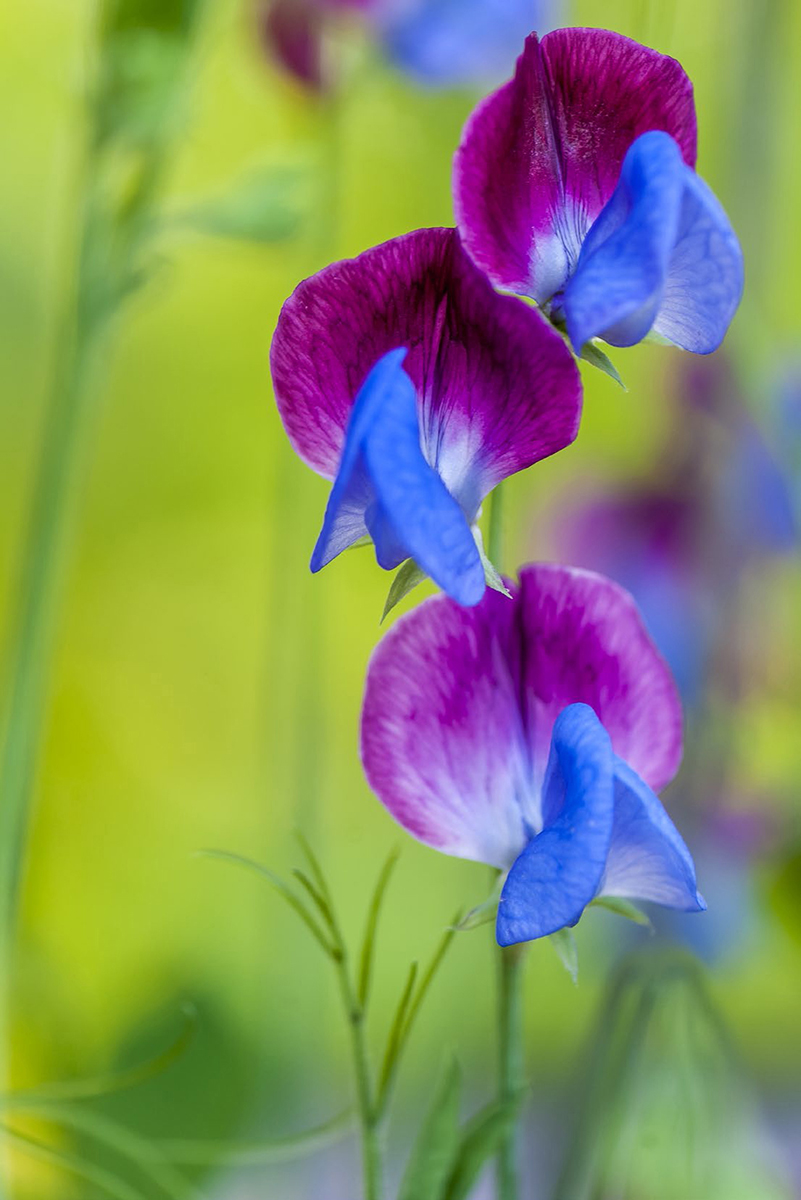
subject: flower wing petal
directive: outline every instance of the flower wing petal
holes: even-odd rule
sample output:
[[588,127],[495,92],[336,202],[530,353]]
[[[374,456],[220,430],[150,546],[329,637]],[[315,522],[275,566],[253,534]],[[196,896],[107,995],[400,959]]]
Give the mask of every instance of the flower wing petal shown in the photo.
[[637,136],[652,129],[664,130],[677,140],[686,164],[695,165],[696,127],[692,85],[679,63],[616,33],[603,30],[572,28],[549,32],[540,43],[534,34],[528,37],[513,80],[488,97],[474,112],[466,126],[454,164],[454,195],[458,226],[468,252],[497,285],[544,302],[560,289],[576,264],[583,238],[615,189],[626,152]]
[[361,757],[369,784],[388,811],[413,836],[442,852],[507,868],[527,841],[522,804],[528,785],[528,764],[518,702],[517,652],[513,602],[489,589],[477,608],[463,609],[444,597],[433,597],[399,620],[375,649],[369,666],[361,722]]
[[677,236],[686,176],[693,174],[684,165],[676,142],[666,134],[654,130],[639,137],[628,151],[615,192],[594,223],[583,244],[577,268],[565,291],[564,302],[568,333],[577,354],[589,339],[598,336],[616,346],[630,346],[641,340],[651,328],[663,302],[671,257]]
[[688,849],[657,796],[627,764],[618,758],[615,763],[614,798],[614,817],[611,842],[601,894],[651,902],[682,911],[702,911],[707,907],[697,889],[694,864]]
[[613,754],[609,737],[592,709],[583,704],[572,704],[562,711],[555,722],[543,794],[544,829],[528,843],[511,868],[501,894],[496,925],[497,941],[504,946],[545,936],[577,923],[585,907],[597,894],[604,871],[612,832],[613,810]]
[[720,345],[739,304],[743,289],[744,271],[740,245],[722,206],[706,183],[693,172],[687,170],[677,238],[670,260],[664,298],[654,326],[655,331],[684,349],[701,354],[710,353]]
[[541,779],[547,761],[553,725],[558,713],[567,705],[579,701],[591,706],[611,737],[613,747],[653,788],[662,788],[674,775],[680,762],[682,743],[682,714],[677,690],[668,668],[648,634],[632,597],[620,586],[593,572],[552,564],[535,564],[520,570],[520,605],[521,639],[524,647],[525,717],[537,779]]

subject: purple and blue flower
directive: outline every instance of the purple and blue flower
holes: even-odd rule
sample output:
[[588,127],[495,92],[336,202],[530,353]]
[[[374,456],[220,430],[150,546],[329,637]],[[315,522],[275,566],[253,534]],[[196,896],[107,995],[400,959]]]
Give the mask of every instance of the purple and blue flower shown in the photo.
[[603,895],[648,901],[684,911],[704,910],[690,854],[655,793],[675,776],[682,752],[682,715],[676,687],[630,596],[612,581],[592,573],[549,563],[524,567],[511,601],[490,591],[476,608],[464,609],[444,597],[433,597],[399,620],[374,653],[369,668],[362,716],[361,757],[370,786],[394,818],[417,839],[443,852],[493,865],[506,873],[495,930],[500,945],[529,941],[576,924],[589,903]]
[[271,351],[272,376],[280,415],[295,450],[309,466],[334,483],[311,564],[314,572],[367,535],[373,540],[378,564],[389,571],[410,558],[460,605],[478,604],[485,591],[485,565],[473,529],[483,499],[499,482],[568,445],[576,436],[580,417],[581,387],[577,367],[561,336],[535,310],[514,297],[499,295],[463,251],[456,230],[432,229],[410,233],[328,267],[301,284],[282,308]]
[[616,33],[593,29],[559,29],[540,39],[533,33],[527,40],[513,79],[480,103],[468,122],[455,160],[454,187],[457,222],[466,250],[497,286],[534,299],[568,335],[577,354],[594,337],[617,346],[630,346],[651,333],[696,353],[709,353],[720,344],[739,303],[743,284],[742,255],[726,214],[708,186],[696,175],[696,123],[692,85],[679,63]]

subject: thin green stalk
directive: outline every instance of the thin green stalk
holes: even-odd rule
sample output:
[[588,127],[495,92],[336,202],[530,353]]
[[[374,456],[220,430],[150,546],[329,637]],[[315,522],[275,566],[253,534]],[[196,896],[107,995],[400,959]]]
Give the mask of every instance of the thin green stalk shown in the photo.
[[[499,949],[498,968],[498,1098],[501,1105],[511,1105],[520,1094],[525,1081],[524,1064],[523,979],[524,952],[520,945]],[[517,1123],[512,1123],[501,1142],[496,1163],[496,1172],[498,1200],[517,1200],[519,1193]]]
[[364,1010],[359,1003],[351,981],[347,956],[342,946],[336,965],[344,1007],[349,1029],[354,1070],[361,1137],[364,1200],[381,1200],[383,1184],[382,1153],[379,1119],[375,1102],[364,1018]]
[[503,535],[503,487],[501,483],[493,492],[489,501],[489,511],[487,533],[487,555],[496,569],[502,573]]

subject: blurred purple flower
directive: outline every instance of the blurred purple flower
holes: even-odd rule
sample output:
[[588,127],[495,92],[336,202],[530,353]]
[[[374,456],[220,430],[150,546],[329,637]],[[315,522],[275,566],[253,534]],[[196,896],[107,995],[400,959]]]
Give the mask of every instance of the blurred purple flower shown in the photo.
[[527,40],[513,79],[480,104],[468,122],[454,164],[454,193],[458,225],[468,252],[496,285],[531,298],[546,308],[554,321],[566,328],[576,353],[594,336],[621,347],[637,343],[651,331],[686,349],[706,354],[720,343],[737,307],[742,289],[742,260],[738,242],[718,201],[695,172],[696,122],[691,83],[678,62],[615,33],[594,29],[560,29],[539,40],[533,33]]
[[582,403],[579,373],[563,340],[538,313],[515,298],[499,295],[463,252],[455,229],[419,230],[373,248],[351,260],[335,263],[300,284],[281,311],[270,354],[278,410],[293,446],[306,463],[334,484],[310,567],[315,572],[367,534],[374,540],[378,565],[391,570],[409,557],[458,603],[477,604],[484,592],[484,568],[472,529],[484,497],[502,480],[565,447],[576,437]]
[[674,422],[673,440],[646,481],[619,488],[586,493],[582,500],[557,501],[554,512],[553,543],[561,555],[583,567],[604,572],[631,591],[656,642],[670,664],[686,702],[695,702],[705,681],[709,657],[722,629],[723,616],[740,588],[743,574],[751,565],[797,549],[799,528],[793,493],[796,484],[777,453],[736,395],[736,386],[722,361],[694,365],[677,390],[683,402]]
[[387,56],[402,72],[424,84],[443,87],[473,84],[491,84],[507,75],[523,40],[536,27],[541,33],[554,26],[561,0],[261,0],[258,10],[260,27],[266,48],[300,83],[319,91],[330,83],[323,70],[322,45],[326,24],[344,10],[359,10]]
[[361,755],[369,784],[393,817],[415,837],[442,852],[484,862],[508,872],[499,903],[496,933],[501,945],[536,939],[576,923],[591,900],[604,894],[648,901],[691,912],[703,909],[690,854],[654,792],[672,780],[682,755],[681,709],[670,673],[646,632],[632,599],[614,583],[591,573],[551,564],[523,568],[512,602],[489,591],[479,606],[464,610],[443,597],[430,599],[399,621],[376,649],[369,667],[362,718]]

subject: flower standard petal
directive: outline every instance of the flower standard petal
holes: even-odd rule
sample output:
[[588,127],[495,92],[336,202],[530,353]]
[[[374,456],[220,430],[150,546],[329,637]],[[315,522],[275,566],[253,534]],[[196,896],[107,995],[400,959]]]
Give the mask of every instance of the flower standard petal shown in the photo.
[[653,788],[661,788],[674,777],[680,761],[682,745],[682,714],[677,690],[668,668],[648,634],[631,595],[610,580],[592,572],[551,564],[536,564],[521,569],[519,611],[521,627],[524,715],[534,763],[535,782],[543,778],[555,718],[566,705],[579,701],[591,706],[611,737],[613,747]]
[[369,665],[361,723],[361,756],[369,785],[393,817],[416,838],[443,852],[507,869],[528,840],[526,803],[530,798],[530,773],[519,705],[519,681],[514,665],[518,656],[514,604],[490,589],[476,608],[464,609],[443,597],[433,597],[399,620],[376,647]]
[[354,397],[381,356],[403,345],[409,350],[403,365],[416,389],[424,454],[472,523],[481,500],[499,481],[568,445],[577,433],[582,398],[579,373],[564,342],[535,311],[513,297],[499,296],[463,251],[454,229],[419,230],[330,266],[299,285],[282,309],[271,350],[271,367],[279,413],[295,450],[316,472],[332,480],[338,471]]
[[695,165],[696,125],[691,83],[678,62],[617,34],[595,29],[562,29],[546,35],[540,43],[534,34],[527,41],[514,78],[481,104],[468,121],[454,164],[454,193],[457,221],[467,251],[496,284],[544,302],[564,286],[578,259],[581,244],[595,218],[613,194],[627,149],[639,135],[653,129],[666,131],[677,141],[686,164]]
[[614,801],[613,754],[609,735],[589,706],[574,703],[563,710],[555,721],[543,791],[544,828],[524,849],[511,868],[501,894],[496,925],[496,937],[501,946],[532,940],[576,924],[585,908],[597,894],[603,875],[612,834]]
[[697,890],[694,864],[688,849],[657,796],[627,764],[618,758],[614,767],[614,817],[610,847],[600,894],[638,900],[652,901],[664,906],[685,911],[703,911],[707,906]]

